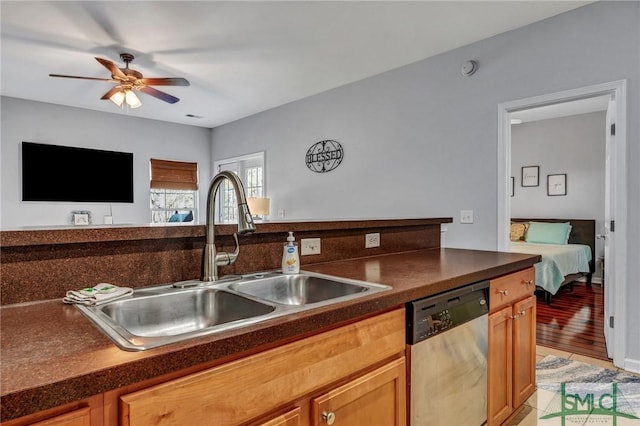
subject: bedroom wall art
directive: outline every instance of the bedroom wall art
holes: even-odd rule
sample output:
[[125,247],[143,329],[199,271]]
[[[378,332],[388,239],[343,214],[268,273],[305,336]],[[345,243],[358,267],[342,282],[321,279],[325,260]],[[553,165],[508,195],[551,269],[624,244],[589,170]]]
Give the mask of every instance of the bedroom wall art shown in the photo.
[[539,186],[539,166],[527,166],[522,168],[522,172],[521,187],[535,187]]
[[566,196],[567,194],[566,184],[567,174],[551,174],[547,176],[547,196]]

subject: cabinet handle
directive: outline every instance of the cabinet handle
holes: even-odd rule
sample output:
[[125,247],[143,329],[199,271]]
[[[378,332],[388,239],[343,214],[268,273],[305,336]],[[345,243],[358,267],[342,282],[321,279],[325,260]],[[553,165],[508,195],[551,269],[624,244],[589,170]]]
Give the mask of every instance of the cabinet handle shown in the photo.
[[519,318],[518,315],[512,315],[514,316],[510,316],[509,318],[515,321],[516,320]]
[[326,411],[322,413],[322,418],[324,422],[328,425],[333,425],[335,421],[336,418],[335,413],[334,413],[330,411],[328,412]]
[[503,296],[507,296],[508,295],[508,291],[506,290],[499,290],[499,293],[503,295]]
[[524,311],[520,311],[518,314],[522,317],[526,316],[526,311],[522,310]]
[[526,280],[528,281],[524,281],[522,282],[528,286],[534,285],[533,284],[533,280]]

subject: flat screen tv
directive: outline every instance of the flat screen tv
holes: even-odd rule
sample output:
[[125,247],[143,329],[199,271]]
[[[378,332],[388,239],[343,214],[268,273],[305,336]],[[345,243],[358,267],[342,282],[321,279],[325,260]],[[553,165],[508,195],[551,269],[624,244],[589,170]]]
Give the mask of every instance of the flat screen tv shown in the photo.
[[133,203],[133,154],[129,153],[26,142],[22,142],[22,201],[95,202]]

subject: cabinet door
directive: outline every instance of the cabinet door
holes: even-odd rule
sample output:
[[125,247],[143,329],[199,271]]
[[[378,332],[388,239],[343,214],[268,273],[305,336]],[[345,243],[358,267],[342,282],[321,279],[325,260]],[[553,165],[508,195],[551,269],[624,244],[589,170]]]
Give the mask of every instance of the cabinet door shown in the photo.
[[301,410],[299,406],[295,408],[290,410],[285,413],[263,422],[259,422],[254,426],[301,426]]
[[536,339],[536,300],[535,295],[514,304],[513,313],[515,319],[513,323],[513,367],[514,407],[518,407],[522,404],[534,393],[535,389]]
[[88,398],[42,411],[36,412],[23,417],[0,422],[0,426],[102,426],[103,422],[103,397],[101,393]]
[[401,358],[352,381],[312,400],[312,426],[332,425],[339,426],[406,426],[406,378],[405,359]]
[[91,426],[91,411],[89,407],[80,409],[44,420],[32,424],[32,426]]
[[508,306],[501,310],[489,315],[488,352],[488,374],[487,378],[488,392],[488,407],[487,422],[488,426],[500,425],[511,413],[513,408],[512,391],[512,337],[513,330],[512,307]]

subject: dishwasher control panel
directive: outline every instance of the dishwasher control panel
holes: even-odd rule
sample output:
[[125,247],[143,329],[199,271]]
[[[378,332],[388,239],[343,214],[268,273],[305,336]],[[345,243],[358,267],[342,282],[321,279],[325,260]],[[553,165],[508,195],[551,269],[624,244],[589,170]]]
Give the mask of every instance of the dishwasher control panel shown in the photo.
[[407,344],[414,344],[472,320],[480,316],[488,314],[489,309],[488,302],[488,293],[489,281],[483,281],[433,296],[413,301],[407,304]]

